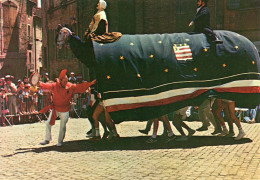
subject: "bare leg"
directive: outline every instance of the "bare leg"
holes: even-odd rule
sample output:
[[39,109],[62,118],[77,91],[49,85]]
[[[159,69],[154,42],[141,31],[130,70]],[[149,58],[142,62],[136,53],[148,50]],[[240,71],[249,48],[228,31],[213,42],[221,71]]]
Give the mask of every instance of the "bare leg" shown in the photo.
[[155,137],[157,137],[157,133],[159,125],[159,119],[158,118],[154,118],[153,121],[154,125],[153,126],[153,134],[150,138],[146,140],[146,143],[153,143],[157,142],[157,138]]
[[94,111],[92,117],[94,121],[95,132],[95,136],[92,138],[90,139],[93,140],[100,140],[99,124],[98,118],[100,115],[104,110],[103,106],[99,105],[98,104]]
[[235,115],[235,102],[229,102],[227,107],[229,112],[229,116],[232,121],[233,119],[233,121],[236,125],[238,128],[238,129],[241,128],[241,124],[237,117]]
[[105,109],[105,117],[107,125],[109,126],[111,130],[112,130],[116,129],[115,125],[112,120],[111,117],[107,111]]
[[120,137],[117,132],[115,125],[112,120],[110,114],[105,110],[107,109],[104,109],[106,122],[108,126],[111,131],[111,132],[108,137],[107,140],[110,142],[112,142],[116,140]]
[[[221,123],[220,124],[221,120],[222,116],[221,117],[221,112],[224,108],[222,104],[222,103],[221,99],[216,99],[214,103],[213,102],[212,110],[213,116],[214,116],[217,127],[215,130],[212,134],[214,135],[215,134],[220,133],[222,132]],[[223,121],[224,123],[224,120]]]
[[168,119],[166,115],[162,115],[164,116],[161,116],[161,120],[162,120],[168,131],[168,132],[172,132],[172,129]]
[[153,132],[153,136],[156,136],[153,138],[156,138],[158,130],[159,124],[159,119],[157,118],[154,119]]
[[221,126],[225,125],[224,124],[224,120],[222,116],[221,117],[221,112],[224,108],[224,104],[223,106],[222,101],[221,99],[216,99],[216,100],[213,107],[213,113],[216,119],[217,119]]
[[226,118],[225,119],[227,120],[229,128],[229,134],[232,133],[234,133],[233,128],[233,121],[230,117],[230,113],[228,108],[226,105],[224,109],[224,114]]

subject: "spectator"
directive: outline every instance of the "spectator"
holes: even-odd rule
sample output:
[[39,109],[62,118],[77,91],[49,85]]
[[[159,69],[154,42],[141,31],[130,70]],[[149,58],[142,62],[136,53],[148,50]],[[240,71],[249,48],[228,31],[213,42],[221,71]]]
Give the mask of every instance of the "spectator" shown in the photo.
[[44,98],[43,94],[43,90],[39,88],[38,91],[38,101],[36,109],[38,113],[38,109],[39,110],[43,108],[43,98]]
[[45,72],[42,79],[42,83],[43,81],[45,83],[50,81],[49,76],[50,75],[46,72],[46,74]]
[[38,99],[38,94],[39,88],[35,85],[31,85],[30,88],[30,93],[31,99],[30,108],[31,110],[29,111],[33,114],[37,114],[39,112],[36,110]]
[[257,123],[260,123],[260,103],[257,107],[257,111],[256,120]]
[[77,78],[75,76],[74,72],[72,72],[71,71],[70,76],[68,80],[69,82],[73,83],[77,83]]
[[77,83],[82,83],[83,82],[83,78],[82,75],[78,74],[76,77],[77,81]]
[[247,123],[255,123],[256,122],[256,118],[257,108],[253,109],[248,109],[246,112],[245,116],[244,117],[244,121]]
[[5,79],[3,78],[1,78],[0,81],[0,88],[4,88],[5,83]]
[[[8,107],[10,114],[11,115],[15,115],[17,114],[17,110],[16,97],[15,95],[17,91],[17,87],[16,86],[12,81],[14,78],[13,76],[7,75],[6,74],[5,79],[6,83],[5,86],[7,93],[8,102],[6,103],[8,103]],[[13,117],[12,118],[11,116],[10,121],[13,125]]]
[[26,83],[24,86],[23,97],[23,102],[25,105],[25,112],[22,114],[30,114],[30,102],[31,104],[30,92],[29,87],[30,89],[30,84]]
[[5,117],[4,119],[5,114],[9,113],[9,111],[7,107],[7,103],[6,92],[4,88],[2,86],[0,89],[0,110],[1,124],[2,126],[6,126],[5,121]]
[[20,80],[19,82],[18,80],[17,95],[17,101],[18,113],[21,115],[23,115],[24,109],[23,97],[24,87],[24,83]]
[[23,80],[24,84],[29,83],[28,77],[26,76],[24,76]]

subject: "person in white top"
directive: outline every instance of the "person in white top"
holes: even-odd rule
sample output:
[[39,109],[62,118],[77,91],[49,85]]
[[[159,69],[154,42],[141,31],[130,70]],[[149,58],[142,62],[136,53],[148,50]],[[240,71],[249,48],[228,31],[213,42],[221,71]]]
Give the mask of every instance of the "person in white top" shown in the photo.
[[87,39],[92,38],[97,35],[103,35],[103,34],[108,32],[108,21],[106,15],[105,10],[107,6],[107,3],[105,1],[101,0],[100,0],[98,4],[97,5],[97,9],[98,9],[97,13],[93,16],[91,23],[90,22],[89,26],[84,35],[84,38]]

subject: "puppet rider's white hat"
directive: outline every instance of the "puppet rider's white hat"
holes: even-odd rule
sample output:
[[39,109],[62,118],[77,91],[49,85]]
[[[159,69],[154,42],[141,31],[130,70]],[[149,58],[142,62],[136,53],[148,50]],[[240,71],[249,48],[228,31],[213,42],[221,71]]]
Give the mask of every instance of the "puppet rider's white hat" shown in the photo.
[[107,5],[107,4],[104,0],[101,0],[99,1],[100,5],[101,10],[102,9],[106,9]]

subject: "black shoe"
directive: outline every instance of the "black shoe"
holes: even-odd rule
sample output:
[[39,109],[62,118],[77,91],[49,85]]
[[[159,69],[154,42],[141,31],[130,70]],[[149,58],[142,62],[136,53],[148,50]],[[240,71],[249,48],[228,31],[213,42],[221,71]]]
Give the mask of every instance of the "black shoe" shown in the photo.
[[222,130],[216,130],[215,128],[214,132],[210,133],[213,135],[217,134],[222,132]]
[[156,143],[157,142],[157,138],[153,138],[151,137],[145,141],[146,143],[151,144]]
[[144,134],[148,135],[149,131],[145,130],[139,130],[139,132]]
[[107,130],[106,133],[105,131],[102,137],[102,140],[106,139],[108,137],[109,133]]
[[92,134],[92,129],[91,129],[85,134],[89,135]]
[[208,130],[208,127],[207,126],[203,126],[199,128],[195,131],[204,131]]
[[171,135],[173,136],[168,136],[165,142],[167,143],[176,139],[177,136],[175,135]]
[[111,135],[113,136],[109,139],[106,140],[110,143],[113,143],[119,139],[120,137],[117,133],[117,136]]
[[169,134],[165,131],[160,135],[163,137],[167,137],[168,135]]

